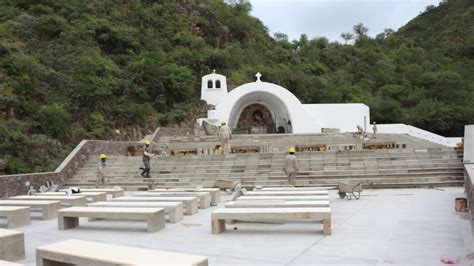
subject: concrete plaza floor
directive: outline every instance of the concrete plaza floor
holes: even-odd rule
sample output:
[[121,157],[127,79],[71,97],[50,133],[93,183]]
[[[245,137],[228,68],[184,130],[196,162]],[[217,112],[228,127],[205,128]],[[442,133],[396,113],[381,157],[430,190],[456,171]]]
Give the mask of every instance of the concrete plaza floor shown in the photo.
[[35,247],[71,238],[147,248],[203,255],[208,256],[210,265],[328,265],[332,264],[345,265],[445,265],[439,261],[442,255],[451,255],[459,257],[462,265],[473,265],[471,228],[467,214],[454,212],[454,198],[463,194],[463,188],[440,188],[438,189],[399,189],[365,190],[360,200],[339,199],[335,190],[330,191],[332,216],[332,236],[322,236],[322,223],[251,223],[241,222],[227,226],[227,231],[218,235],[211,235],[210,213],[217,208],[221,208],[229,197],[225,196],[219,206],[203,210],[192,216],[184,216],[183,221],[175,224],[166,223],[166,228],[155,233],[147,233],[145,222],[115,221],[99,221],[89,222],[85,219],[81,219],[79,228],[63,231],[58,230],[57,220],[43,221],[35,214],[31,225],[16,229],[25,232],[26,252],[26,259],[18,262],[30,265],[35,265]]

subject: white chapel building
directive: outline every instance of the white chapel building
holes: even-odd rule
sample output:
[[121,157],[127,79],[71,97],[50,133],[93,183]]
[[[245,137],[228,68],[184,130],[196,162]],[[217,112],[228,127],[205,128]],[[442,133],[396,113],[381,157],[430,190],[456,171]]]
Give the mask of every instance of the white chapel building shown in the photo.
[[225,76],[218,74],[214,72],[202,77],[201,94],[201,99],[207,102],[209,109],[206,118],[202,118],[197,121],[201,126],[203,121],[217,126],[224,122],[236,133],[321,133],[323,128],[339,129],[340,132],[352,132],[357,131],[357,126],[368,127],[370,122],[370,114],[369,107],[363,103],[340,104],[302,104],[298,98],[285,88],[275,84],[262,81],[260,72],[256,74],[256,81],[242,85],[229,92]]

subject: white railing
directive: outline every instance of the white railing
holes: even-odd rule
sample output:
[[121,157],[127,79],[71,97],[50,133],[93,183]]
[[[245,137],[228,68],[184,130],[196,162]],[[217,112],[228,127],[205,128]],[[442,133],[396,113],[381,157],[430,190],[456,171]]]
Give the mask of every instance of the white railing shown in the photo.
[[[425,140],[450,147],[456,147],[457,143],[461,142],[462,137],[445,137],[425,130],[412,126],[404,124],[377,124],[378,133],[407,134],[411,136],[419,138]],[[369,132],[372,131],[368,129]]]

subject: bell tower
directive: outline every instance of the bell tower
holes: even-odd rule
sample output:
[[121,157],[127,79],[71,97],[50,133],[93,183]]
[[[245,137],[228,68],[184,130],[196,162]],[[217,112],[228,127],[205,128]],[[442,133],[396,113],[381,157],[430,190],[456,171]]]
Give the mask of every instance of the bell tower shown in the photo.
[[216,105],[228,94],[227,88],[226,77],[222,75],[218,74],[213,69],[213,73],[206,75],[202,77],[201,90],[201,99],[206,101],[210,105]]

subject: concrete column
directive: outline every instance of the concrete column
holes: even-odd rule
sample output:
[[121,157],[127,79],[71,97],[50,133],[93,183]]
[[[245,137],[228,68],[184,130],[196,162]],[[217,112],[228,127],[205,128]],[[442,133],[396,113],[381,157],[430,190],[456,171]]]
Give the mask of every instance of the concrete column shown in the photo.
[[474,163],[474,125],[467,125],[465,126],[464,137],[464,153],[463,155],[464,159],[464,163]]

